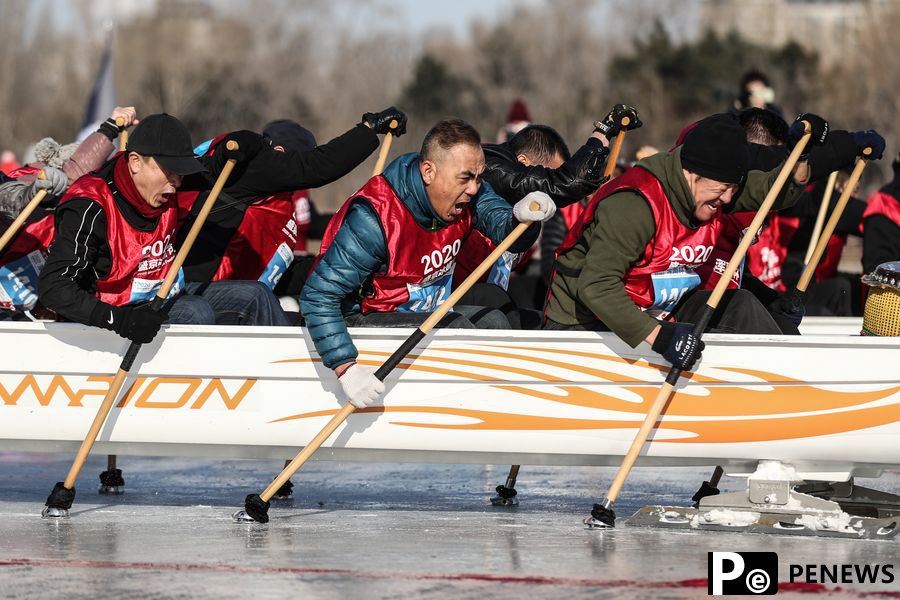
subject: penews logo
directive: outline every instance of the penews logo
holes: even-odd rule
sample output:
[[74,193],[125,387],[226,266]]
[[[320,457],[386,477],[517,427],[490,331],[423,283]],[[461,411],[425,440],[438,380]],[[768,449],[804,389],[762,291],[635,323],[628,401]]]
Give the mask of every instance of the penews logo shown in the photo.
[[778,591],[778,555],[774,552],[708,552],[708,594],[716,596],[731,595],[775,595]]

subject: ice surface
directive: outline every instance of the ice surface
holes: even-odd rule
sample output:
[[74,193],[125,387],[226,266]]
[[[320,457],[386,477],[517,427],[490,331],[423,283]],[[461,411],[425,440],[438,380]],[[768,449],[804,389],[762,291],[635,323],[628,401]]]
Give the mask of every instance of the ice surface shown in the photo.
[[[270,524],[234,524],[230,519],[248,493],[258,493],[278,474],[279,461],[215,461],[206,459],[118,457],[127,484],[124,496],[106,497],[96,493],[106,457],[91,457],[77,482],[77,496],[69,520],[44,520],[38,515],[53,484],[66,475],[72,456],[0,453],[0,599],[185,598],[473,598],[706,598],[707,551],[776,551],[779,556],[781,580],[786,582],[790,563],[897,564],[898,543],[629,528],[622,526],[626,517],[645,504],[690,505],[690,497],[710,472],[696,469],[634,469],[617,500],[618,529],[588,532],[581,523],[593,504],[604,496],[616,472],[611,468],[560,468],[523,466],[518,479],[520,505],[516,510],[491,507],[488,499],[505,479],[509,465],[417,465],[310,462],[294,478],[296,500],[287,504],[272,503]],[[895,472],[861,484],[897,492],[900,476]],[[896,583],[852,586],[853,597],[869,591],[896,590]],[[722,491],[744,490],[745,480],[723,478]]]

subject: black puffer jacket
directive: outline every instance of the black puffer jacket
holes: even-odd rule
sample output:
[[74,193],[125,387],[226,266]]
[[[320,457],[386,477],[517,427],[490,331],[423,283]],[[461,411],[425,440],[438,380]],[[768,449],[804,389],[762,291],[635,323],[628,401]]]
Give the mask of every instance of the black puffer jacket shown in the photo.
[[603,181],[602,173],[609,150],[596,138],[590,138],[570,159],[557,169],[551,169],[540,166],[526,166],[519,163],[507,143],[494,145],[490,144],[483,145],[486,161],[486,166],[483,177],[491,186],[497,194],[513,204],[532,191],[542,191],[548,194],[560,208],[578,201],[584,197],[593,194]]

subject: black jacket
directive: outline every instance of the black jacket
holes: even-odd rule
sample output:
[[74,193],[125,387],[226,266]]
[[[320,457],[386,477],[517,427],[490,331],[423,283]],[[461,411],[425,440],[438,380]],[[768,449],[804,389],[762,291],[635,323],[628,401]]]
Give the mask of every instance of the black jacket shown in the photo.
[[[210,281],[217,269],[227,246],[242,221],[248,206],[277,193],[320,187],[334,181],[347,174],[367,158],[378,146],[378,138],[372,129],[363,125],[359,125],[327,143],[305,152],[298,152],[288,149],[283,152],[275,151],[266,143],[260,152],[245,164],[238,164],[203,226],[184,264],[185,277],[188,282],[201,282]],[[177,238],[177,246],[181,245],[208,195],[208,191],[199,195],[190,215],[182,225]],[[219,152],[201,159],[212,174],[219,173],[224,165],[223,153]]]
[[605,148],[597,138],[590,138],[570,159],[557,169],[551,169],[540,166],[525,166],[518,162],[508,143],[483,145],[486,162],[483,178],[489,183],[496,193],[512,204],[520,200],[529,192],[540,191],[547,193],[560,208],[578,201],[584,197],[593,194],[603,181],[602,173],[607,153]]

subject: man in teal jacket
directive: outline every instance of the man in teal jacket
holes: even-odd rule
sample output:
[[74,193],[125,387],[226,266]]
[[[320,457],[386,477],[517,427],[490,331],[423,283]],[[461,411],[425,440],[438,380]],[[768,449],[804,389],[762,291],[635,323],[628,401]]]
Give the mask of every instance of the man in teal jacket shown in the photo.
[[[541,222],[553,216],[556,207],[547,195],[536,191],[512,206],[480,180],[486,164],[479,134],[472,126],[460,120],[448,120],[437,123],[426,136],[420,153],[404,154],[389,165],[382,176],[374,177],[337,212],[324,235],[321,255],[301,294],[301,309],[313,341],[324,365],[335,371],[349,400],[358,407],[371,404],[385,389],[372,370],[356,364],[357,353],[346,326],[416,327],[449,296],[455,260],[463,239],[475,228],[498,244],[521,222]],[[456,306],[438,326],[497,328],[509,328],[508,321],[499,311],[477,307]],[[534,225],[509,250],[526,250],[535,240],[541,227]]]

